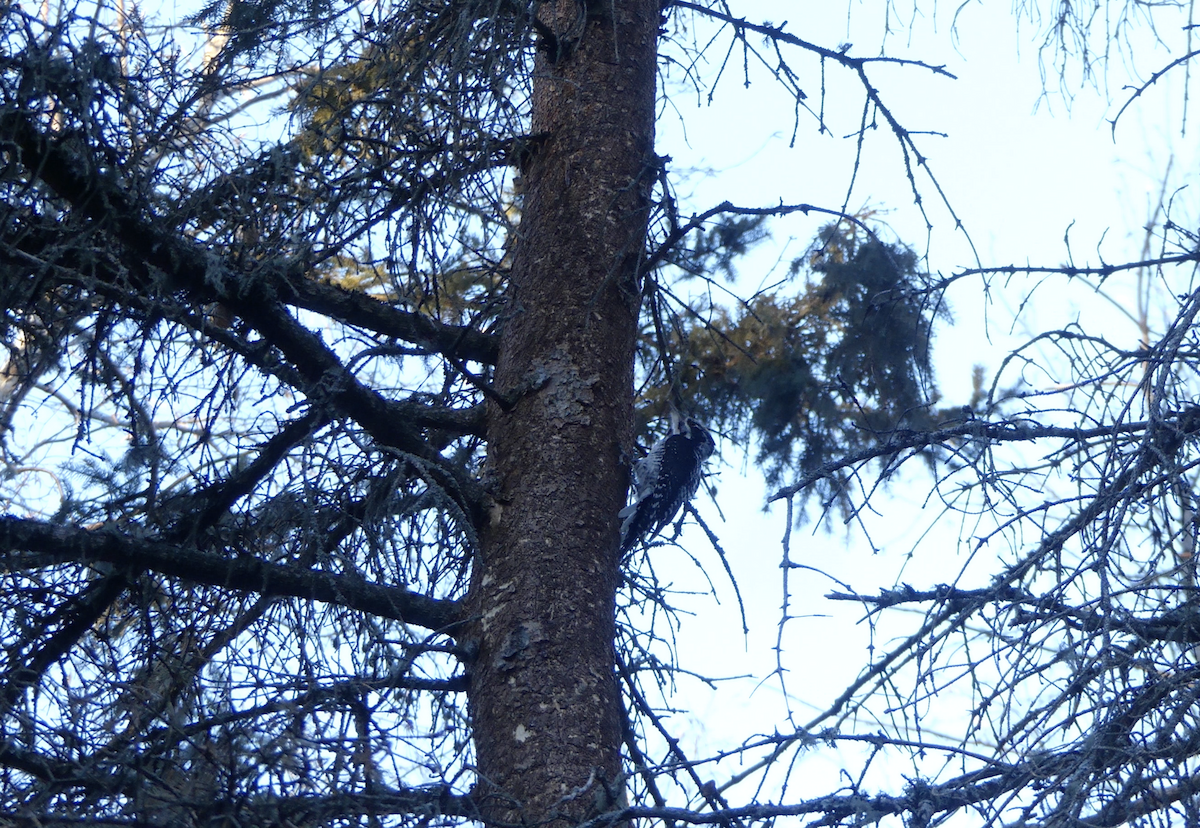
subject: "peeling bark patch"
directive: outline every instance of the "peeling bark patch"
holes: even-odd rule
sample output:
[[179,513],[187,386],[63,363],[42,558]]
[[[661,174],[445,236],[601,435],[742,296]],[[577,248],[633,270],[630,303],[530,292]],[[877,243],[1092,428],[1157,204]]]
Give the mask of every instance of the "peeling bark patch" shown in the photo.
[[589,412],[595,400],[593,389],[601,380],[596,374],[586,377],[579,376],[579,367],[571,356],[562,348],[557,348],[549,357],[532,367],[532,373],[545,378],[545,388],[551,391],[546,398],[549,404],[545,410],[546,415],[557,420],[585,425],[590,424]]
[[547,640],[547,636],[543,632],[541,623],[534,621],[517,624],[510,632],[503,647],[497,654],[494,667],[501,670],[510,670],[515,668],[521,660],[530,657],[531,653],[526,652],[531,645]]
[[[494,588],[497,596],[497,602],[481,616],[481,626],[486,631],[491,626],[491,622],[504,611],[505,607],[504,603],[501,599],[502,595],[505,600],[511,596],[515,588],[511,581]],[[494,578],[489,575],[484,577],[485,583],[489,585],[494,582]]]

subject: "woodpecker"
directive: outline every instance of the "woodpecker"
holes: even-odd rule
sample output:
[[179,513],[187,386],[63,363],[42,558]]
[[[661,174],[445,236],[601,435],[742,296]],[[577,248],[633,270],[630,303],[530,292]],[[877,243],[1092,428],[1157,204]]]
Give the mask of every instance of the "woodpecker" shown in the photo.
[[621,548],[624,553],[632,550],[639,542],[653,537],[672,521],[681,508],[697,491],[701,481],[703,463],[714,451],[715,443],[707,429],[693,418],[682,419],[677,412],[672,411],[670,432],[655,443],[645,458],[638,461],[633,470],[635,493],[633,502],[618,513],[621,520]]

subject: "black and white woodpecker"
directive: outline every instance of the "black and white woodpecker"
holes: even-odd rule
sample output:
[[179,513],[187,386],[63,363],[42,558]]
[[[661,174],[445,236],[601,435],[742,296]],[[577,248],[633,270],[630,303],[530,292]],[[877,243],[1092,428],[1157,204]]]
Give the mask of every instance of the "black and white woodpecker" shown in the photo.
[[666,436],[656,442],[645,457],[636,463],[633,470],[634,500],[617,514],[621,519],[621,548],[624,553],[632,550],[639,542],[651,539],[672,521],[683,505],[693,497],[700,485],[703,464],[715,449],[714,440],[706,428],[693,418],[684,418],[672,409],[670,430]]

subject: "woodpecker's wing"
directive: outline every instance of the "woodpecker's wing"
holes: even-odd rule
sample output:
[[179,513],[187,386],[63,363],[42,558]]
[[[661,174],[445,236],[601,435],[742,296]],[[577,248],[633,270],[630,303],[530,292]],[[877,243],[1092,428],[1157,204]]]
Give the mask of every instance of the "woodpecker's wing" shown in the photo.
[[656,441],[647,455],[636,463],[633,469],[633,473],[635,488],[635,502],[644,498],[654,486],[660,475],[667,443],[672,435],[668,436]]

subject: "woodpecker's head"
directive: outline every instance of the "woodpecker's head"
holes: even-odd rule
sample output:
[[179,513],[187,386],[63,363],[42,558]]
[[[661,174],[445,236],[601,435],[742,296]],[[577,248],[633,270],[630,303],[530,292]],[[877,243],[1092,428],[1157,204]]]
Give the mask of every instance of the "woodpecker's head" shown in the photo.
[[708,430],[697,420],[691,417],[683,417],[673,410],[670,414],[671,418],[671,433],[681,435],[693,445],[697,458],[702,461],[712,454],[715,448],[715,442]]
[[697,446],[697,452],[701,459],[704,459],[711,455],[715,449],[715,443],[714,439],[710,433],[704,426],[694,419],[689,418],[685,421],[689,431],[689,437]]

